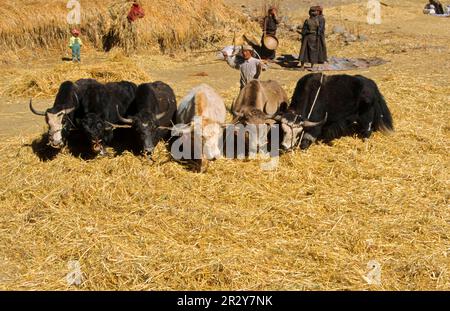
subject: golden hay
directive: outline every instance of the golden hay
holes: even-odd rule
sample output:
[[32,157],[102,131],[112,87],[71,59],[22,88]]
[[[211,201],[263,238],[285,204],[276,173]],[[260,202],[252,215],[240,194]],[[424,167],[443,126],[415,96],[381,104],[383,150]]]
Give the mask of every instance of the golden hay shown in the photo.
[[135,2],[134,0],[115,0],[109,6],[108,10],[111,21],[109,28],[105,36],[103,47],[105,51],[109,51],[113,46],[121,47],[128,54],[136,50],[138,46],[138,36],[136,27],[136,23],[129,23],[127,16],[131,6],[131,4]]
[[[1,289],[69,289],[65,279],[68,260],[79,260],[84,274],[82,289],[134,289],[138,290],[185,289],[328,289],[449,289],[448,258],[448,176],[445,163],[448,130],[433,131],[424,127],[408,130],[403,122],[399,122],[399,131],[392,137],[377,135],[367,144],[353,138],[340,139],[333,147],[322,145],[315,146],[307,153],[294,153],[283,156],[279,168],[273,172],[262,172],[257,161],[247,162],[221,160],[213,164],[206,175],[192,174],[171,160],[161,145],[155,156],[157,163],[153,165],[131,154],[86,162],[64,153],[51,162],[40,162],[28,144],[33,138],[13,139],[0,143],[2,230],[1,246],[3,250]],[[382,264],[383,286],[371,287],[363,281],[366,263],[374,258]],[[401,101],[393,110],[397,116]]]
[[[172,160],[163,145],[158,146],[153,164],[130,153],[87,161],[65,152],[48,161],[39,160],[44,148],[39,142],[41,131],[28,136],[13,135],[0,141],[0,289],[47,290],[345,290],[446,290],[450,289],[449,126],[450,62],[450,33],[445,20],[419,15],[409,20],[399,20],[403,14],[385,18],[382,25],[374,27],[354,22],[371,40],[346,46],[337,41],[330,44],[330,55],[353,57],[379,56],[391,61],[388,65],[352,72],[374,79],[385,96],[394,117],[396,132],[389,136],[377,133],[367,143],[353,137],[340,138],[331,146],[320,143],[305,152],[298,151],[281,156],[280,163],[275,171],[261,171],[261,161],[220,160],[212,163],[207,174],[194,174]],[[171,84],[180,97],[199,81],[208,82],[219,91],[229,105],[239,89],[239,73],[220,64],[202,65],[197,63],[182,68],[173,59],[158,57],[156,70],[146,54],[138,56],[139,67]],[[268,70],[262,77],[277,79],[291,95],[296,81],[306,73],[275,70]],[[382,270],[381,285],[369,285],[365,280],[367,265],[372,260],[379,262]],[[83,279],[80,286],[68,286],[66,278],[71,260],[79,261]],[[399,10],[412,11],[423,2],[401,0]],[[285,52],[295,52],[298,47],[297,41],[283,41]],[[329,27],[341,22],[339,14],[326,13]],[[209,77],[189,77],[190,72],[206,71]],[[118,63],[129,59],[117,54]]]
[[283,10],[283,0],[263,0],[259,12],[261,16],[266,16],[269,9],[269,8],[273,6],[277,8],[278,14],[280,16],[281,16],[285,13]]
[[[225,6],[221,0],[200,0],[196,1],[184,0],[165,1],[161,0],[140,0],[147,16],[135,22],[133,26],[127,26],[126,16],[131,5],[129,0],[102,0],[100,1],[81,1],[81,21],[82,37],[87,45],[98,49],[105,48],[105,41],[112,40],[128,52],[134,49],[133,44],[138,44],[137,48],[144,48],[153,52],[165,52],[180,49],[186,50],[204,47],[221,39],[230,36],[233,29],[242,27],[238,21],[243,18],[239,12]],[[65,20],[69,11],[66,7],[67,1],[63,0],[48,1],[40,0],[35,1],[27,0],[20,4],[12,0],[6,0],[0,8],[0,45],[3,50],[16,50],[24,47],[31,48],[45,48],[56,47],[62,50],[67,50],[70,27]],[[106,42],[106,47],[111,47]]]
[[10,96],[41,97],[55,96],[61,83],[68,80],[74,81],[84,78],[90,78],[95,79],[101,82],[116,82],[125,80],[137,83],[142,83],[151,81],[150,75],[138,67],[134,62],[129,59],[124,58],[122,54],[115,53],[111,55],[108,61],[97,64],[90,65],[67,63],[61,64],[49,69],[27,71],[13,80],[5,90],[4,95]]

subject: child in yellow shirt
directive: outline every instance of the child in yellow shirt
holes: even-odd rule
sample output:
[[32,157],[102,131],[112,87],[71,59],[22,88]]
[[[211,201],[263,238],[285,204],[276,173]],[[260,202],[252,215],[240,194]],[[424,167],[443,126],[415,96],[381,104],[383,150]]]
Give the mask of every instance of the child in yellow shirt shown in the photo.
[[69,46],[72,51],[72,61],[75,62],[81,62],[81,55],[80,57],[81,52],[81,48],[83,44],[81,39],[79,38],[80,32],[79,30],[75,29],[71,30],[72,36],[70,39],[70,44]]

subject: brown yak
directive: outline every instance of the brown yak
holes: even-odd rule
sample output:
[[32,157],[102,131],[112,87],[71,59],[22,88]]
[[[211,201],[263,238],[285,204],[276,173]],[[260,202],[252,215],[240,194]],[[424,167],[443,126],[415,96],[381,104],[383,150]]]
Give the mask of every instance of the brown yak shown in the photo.
[[241,123],[245,125],[250,124],[272,124],[275,122],[272,118],[280,112],[286,109],[288,104],[288,96],[282,87],[275,81],[266,81],[252,80],[241,90],[239,95],[234,102],[231,110],[234,117],[234,123]]

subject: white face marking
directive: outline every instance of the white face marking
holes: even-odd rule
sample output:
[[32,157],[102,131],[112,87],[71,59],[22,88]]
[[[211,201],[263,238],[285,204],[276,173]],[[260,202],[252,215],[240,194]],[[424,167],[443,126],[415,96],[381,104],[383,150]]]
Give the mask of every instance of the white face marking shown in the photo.
[[303,128],[301,127],[292,127],[287,124],[286,120],[282,120],[281,125],[282,123],[282,128],[284,136],[283,138],[282,147],[287,150],[292,149],[298,141],[299,137],[298,137],[300,134]]
[[222,131],[221,127],[217,124],[209,124],[203,127],[203,131],[202,136],[204,141],[203,152],[207,159],[213,159],[220,158],[221,154],[219,146],[219,141]]
[[61,113],[55,114],[47,113],[47,122],[49,127],[50,141],[54,144],[58,144],[62,143],[62,133],[63,125],[62,123],[64,115],[64,112],[59,112]]

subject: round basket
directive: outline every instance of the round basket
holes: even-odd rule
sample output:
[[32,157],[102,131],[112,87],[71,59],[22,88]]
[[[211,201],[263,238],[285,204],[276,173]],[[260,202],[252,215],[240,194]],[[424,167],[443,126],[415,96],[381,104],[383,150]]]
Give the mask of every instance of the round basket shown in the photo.
[[278,47],[279,43],[278,39],[274,36],[270,35],[265,35],[263,41],[265,47],[270,50],[276,50]]

